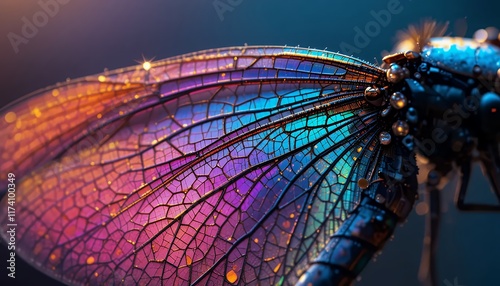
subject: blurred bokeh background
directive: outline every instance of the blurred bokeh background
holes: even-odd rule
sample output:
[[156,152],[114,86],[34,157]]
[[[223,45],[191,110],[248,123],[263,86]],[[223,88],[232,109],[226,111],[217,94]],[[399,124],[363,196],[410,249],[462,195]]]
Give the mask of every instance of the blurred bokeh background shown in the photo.
[[[500,27],[500,2],[488,0],[448,0],[444,1],[430,0],[333,1],[321,0],[304,1],[228,0],[151,0],[147,1],[127,0],[46,0],[36,1],[0,0],[0,107],[32,91],[64,80],[102,72],[105,68],[112,69],[133,65],[145,58],[160,59],[188,52],[210,48],[248,44],[297,45],[350,53],[371,62],[380,62],[382,51],[391,49],[395,41],[396,32],[422,20],[431,18],[441,22],[450,22],[449,34],[469,37],[478,29],[490,26]],[[500,270],[500,214],[481,214],[460,213],[455,209],[452,201],[455,184],[453,180],[443,192],[443,211],[441,233],[439,239],[439,285],[452,286],[498,285]],[[405,226],[397,228],[394,240],[387,244],[381,256],[367,267],[357,285],[419,285],[417,278],[424,230],[424,218],[412,212]],[[15,280],[6,278],[7,252],[5,245],[1,245],[0,258],[0,285],[58,285],[56,282],[18,259]],[[477,167],[469,189],[475,193],[474,199],[488,201],[492,198],[485,181]],[[371,25],[373,30],[367,40],[360,45],[355,38],[358,29],[362,30]],[[389,11],[390,18],[381,19],[375,16],[384,14],[382,10]]]

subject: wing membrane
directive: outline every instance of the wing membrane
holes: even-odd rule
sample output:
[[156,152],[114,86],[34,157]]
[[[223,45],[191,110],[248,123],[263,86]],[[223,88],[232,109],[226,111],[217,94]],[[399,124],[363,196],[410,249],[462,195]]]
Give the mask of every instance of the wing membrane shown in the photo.
[[[50,275],[71,284],[208,284],[270,284],[295,282],[357,203],[360,195],[355,183],[360,176],[371,176],[380,152],[378,141],[377,109],[364,103],[363,92],[367,86],[383,85],[383,71],[365,62],[338,54],[310,49],[279,47],[238,47],[199,52],[154,63],[150,70],[134,67],[72,81],[34,93],[17,103],[3,109],[0,135],[7,140],[1,150],[3,175],[12,171],[20,178],[17,196],[18,243],[21,255]],[[6,225],[6,217],[1,217],[2,225]]]

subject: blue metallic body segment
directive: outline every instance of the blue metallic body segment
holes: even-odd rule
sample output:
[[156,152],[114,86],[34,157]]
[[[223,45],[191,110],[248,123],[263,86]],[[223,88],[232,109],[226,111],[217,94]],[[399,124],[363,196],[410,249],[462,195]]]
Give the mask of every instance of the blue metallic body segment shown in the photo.
[[[480,75],[485,84],[490,86],[499,85],[498,81],[500,65],[500,47],[494,45],[490,43],[480,43],[472,39],[444,37],[442,38],[433,38],[423,49],[421,54],[424,61],[446,71],[459,75],[463,75],[471,78],[475,78]],[[496,86],[497,93],[500,93],[500,86]]]
[[393,233],[399,219],[396,215],[379,203],[369,197],[364,197],[359,205],[330,240],[328,244],[305,274],[299,280],[298,286],[315,285],[349,285],[355,279],[377,251],[380,250]]
[[392,234],[398,221],[403,221],[410,213],[417,195],[417,182],[416,177],[417,169],[414,159],[414,155],[408,148],[404,147],[399,139],[394,145],[385,147],[384,152],[385,156],[380,160],[379,167],[378,180],[373,180],[368,186],[360,185],[364,189],[363,196],[359,204],[349,217],[330,239],[327,245],[313,262],[306,273],[302,275],[297,285],[349,285],[360,273],[375,253],[381,249]]

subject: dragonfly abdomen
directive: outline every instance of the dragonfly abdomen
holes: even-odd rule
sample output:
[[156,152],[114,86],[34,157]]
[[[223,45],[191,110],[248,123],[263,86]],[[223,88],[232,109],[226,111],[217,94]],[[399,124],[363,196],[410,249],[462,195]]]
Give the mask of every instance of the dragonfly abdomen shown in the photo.
[[360,273],[376,252],[380,250],[393,233],[398,221],[398,216],[390,211],[370,197],[365,196],[353,213],[344,223],[340,229],[334,234],[328,244],[311,266],[302,276],[297,285],[349,285]]

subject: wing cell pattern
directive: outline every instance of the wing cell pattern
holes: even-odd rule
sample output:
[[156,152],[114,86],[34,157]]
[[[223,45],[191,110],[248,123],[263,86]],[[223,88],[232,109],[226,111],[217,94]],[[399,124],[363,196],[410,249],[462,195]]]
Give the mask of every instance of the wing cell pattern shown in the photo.
[[[365,103],[363,92],[367,86],[383,86],[384,74],[382,70],[363,61],[331,52],[301,48],[279,47],[236,47],[194,53],[153,63],[151,69],[145,70],[140,66],[123,69],[69,81],[34,93],[3,109],[0,118],[0,136],[6,139],[0,151],[2,176],[12,171],[18,178],[17,194],[18,253],[47,274],[70,284],[179,285],[289,284],[295,282],[359,201],[360,191],[356,184],[359,177],[372,177],[381,154],[378,138],[378,109]],[[3,228],[7,224],[6,210],[2,210],[0,219]],[[6,188],[6,178],[2,177],[2,189]],[[5,197],[1,208],[7,208]]]

